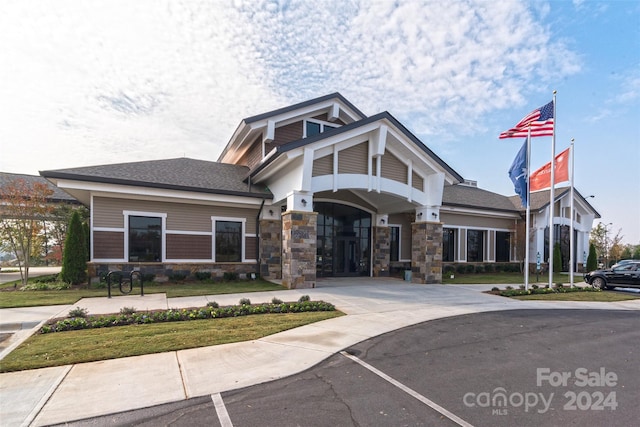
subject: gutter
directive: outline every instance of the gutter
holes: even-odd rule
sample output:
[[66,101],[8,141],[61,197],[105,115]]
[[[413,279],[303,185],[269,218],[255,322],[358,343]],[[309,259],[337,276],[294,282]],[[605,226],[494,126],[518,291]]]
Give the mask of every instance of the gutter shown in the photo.
[[256,276],[259,277],[261,269],[260,248],[260,218],[263,208],[266,199],[263,199],[257,214],[256,221],[256,240],[257,238],[256,247],[256,256],[257,272]]

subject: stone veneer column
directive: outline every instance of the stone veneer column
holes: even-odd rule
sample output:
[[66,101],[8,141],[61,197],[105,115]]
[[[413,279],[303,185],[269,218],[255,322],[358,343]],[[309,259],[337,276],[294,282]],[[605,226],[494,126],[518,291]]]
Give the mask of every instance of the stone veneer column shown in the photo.
[[291,289],[314,288],[316,281],[316,257],[317,235],[317,212],[288,211],[282,214],[282,284]]
[[372,228],[373,234],[373,277],[384,277],[389,275],[390,259],[390,227],[385,227],[375,226]]
[[259,273],[262,278],[269,280],[278,279],[282,279],[282,268],[281,257],[282,253],[281,244],[282,222],[279,220],[273,220],[263,219],[259,222],[260,226],[259,243],[260,269]]
[[412,283],[442,283],[442,254],[443,224],[431,222],[416,222],[412,224]]

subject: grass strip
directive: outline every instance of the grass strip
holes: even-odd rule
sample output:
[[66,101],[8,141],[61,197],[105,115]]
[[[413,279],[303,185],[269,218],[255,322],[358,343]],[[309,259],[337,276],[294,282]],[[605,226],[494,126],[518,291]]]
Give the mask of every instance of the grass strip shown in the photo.
[[0,361],[0,372],[7,372],[87,362],[156,353],[252,340],[293,328],[344,315],[338,311],[314,312],[254,315],[242,317],[137,325],[97,329],[71,331],[51,334],[39,334],[31,337]]
[[[144,294],[165,293],[168,298],[188,296],[194,296],[267,291],[282,290],[286,288],[264,280],[250,280],[252,281],[220,282],[166,283],[160,284],[156,283],[144,284]],[[0,308],[6,308],[73,304],[82,298],[107,296],[107,288],[102,288],[26,291],[14,290],[3,285],[4,289],[0,293]],[[122,295],[117,288],[112,288],[112,296]],[[130,295],[140,295],[140,289],[136,286]]]
[[510,297],[521,300],[537,300],[560,301],[579,301],[602,302],[611,302],[631,300],[640,298],[640,295],[634,294],[625,294],[617,292],[605,291],[600,292],[583,292],[561,293],[537,294],[516,296]]
[[[453,273],[454,278],[451,278],[451,273],[443,273],[443,284],[524,284],[524,273],[499,272],[501,273],[479,273],[467,274]],[[529,283],[536,284],[548,284],[548,274],[541,274],[536,278],[536,274],[530,274]],[[569,276],[566,274],[554,274],[553,283],[569,283]],[[576,274],[574,277],[574,283],[583,283],[582,275]]]

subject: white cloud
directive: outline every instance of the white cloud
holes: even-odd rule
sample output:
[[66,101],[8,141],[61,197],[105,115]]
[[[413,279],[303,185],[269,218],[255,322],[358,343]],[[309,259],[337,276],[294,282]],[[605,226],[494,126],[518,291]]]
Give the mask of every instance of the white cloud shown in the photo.
[[0,16],[0,48],[5,66],[0,67],[0,140],[3,152],[0,169],[18,171],[18,162],[8,160],[30,156],[27,171],[145,159],[185,156],[214,160],[242,118],[295,102],[339,90],[368,114],[388,110],[419,134],[446,139],[452,135],[477,132],[488,112],[526,104],[530,94],[547,90],[551,80],[580,71],[577,55],[553,39],[526,4],[515,2],[457,1],[400,1],[326,1],[315,4],[305,1],[202,1],[134,1],[43,1],[6,3]]

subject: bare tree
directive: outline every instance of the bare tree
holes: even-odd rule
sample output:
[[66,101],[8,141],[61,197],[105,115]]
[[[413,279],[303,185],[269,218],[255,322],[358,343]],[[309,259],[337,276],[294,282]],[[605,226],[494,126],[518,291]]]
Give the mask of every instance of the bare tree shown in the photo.
[[16,179],[3,186],[0,190],[0,231],[3,246],[11,250],[17,258],[20,270],[22,284],[26,285],[28,280],[31,257],[41,237],[44,221],[47,220],[52,211],[52,207],[48,202],[49,197],[54,193],[45,183],[29,183],[23,179]]

